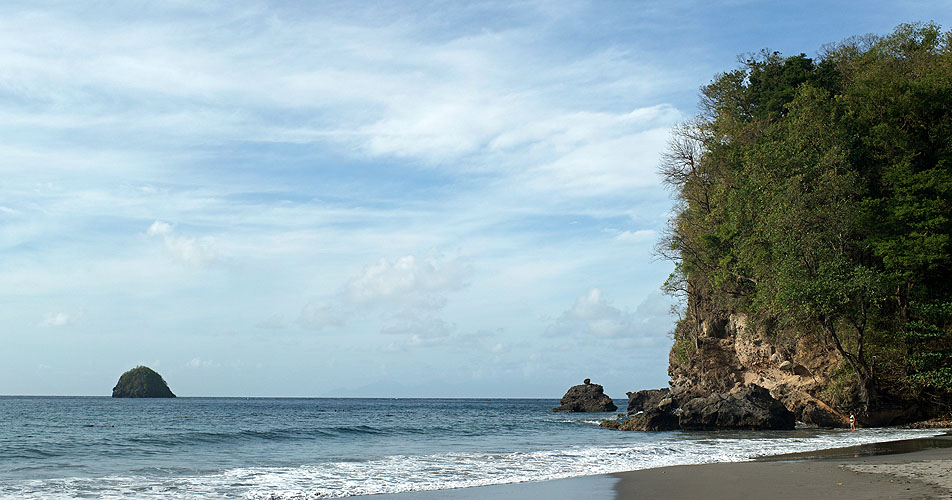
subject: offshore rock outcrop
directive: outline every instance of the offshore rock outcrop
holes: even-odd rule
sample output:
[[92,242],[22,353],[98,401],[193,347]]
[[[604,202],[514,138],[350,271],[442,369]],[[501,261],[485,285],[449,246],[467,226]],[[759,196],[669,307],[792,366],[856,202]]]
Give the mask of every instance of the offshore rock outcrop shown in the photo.
[[172,398],[176,397],[169,388],[167,384],[160,374],[145,366],[138,366],[122,374],[112,392],[112,397],[117,398]]
[[641,390],[633,393],[628,391],[627,395],[629,400],[627,410],[630,415],[657,406],[660,401],[669,396],[670,391],[667,387],[660,389],[655,389]]
[[561,406],[553,409],[552,412],[605,412],[617,410],[617,407],[609,396],[605,395],[602,386],[598,384],[592,384],[589,379],[585,379],[583,384],[574,386],[569,389],[560,401]]

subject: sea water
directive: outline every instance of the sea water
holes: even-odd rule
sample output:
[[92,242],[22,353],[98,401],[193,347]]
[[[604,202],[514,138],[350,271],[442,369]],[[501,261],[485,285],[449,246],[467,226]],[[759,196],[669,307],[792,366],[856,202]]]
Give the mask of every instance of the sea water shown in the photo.
[[936,431],[887,429],[717,432],[621,432],[599,428],[597,424],[615,413],[551,413],[557,400],[417,399],[323,399],[222,398],[114,399],[106,397],[0,397],[0,499],[130,498],[145,499],[309,499],[434,490],[557,479],[671,465],[748,460],[760,456],[935,435]]

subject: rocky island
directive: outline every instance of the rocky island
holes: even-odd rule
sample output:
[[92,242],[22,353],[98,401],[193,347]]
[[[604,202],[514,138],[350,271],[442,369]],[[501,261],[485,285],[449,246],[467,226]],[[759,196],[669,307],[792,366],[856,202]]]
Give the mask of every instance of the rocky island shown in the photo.
[[176,397],[169,388],[162,376],[153,370],[145,366],[138,366],[122,374],[112,392],[112,397],[117,398],[172,398]]

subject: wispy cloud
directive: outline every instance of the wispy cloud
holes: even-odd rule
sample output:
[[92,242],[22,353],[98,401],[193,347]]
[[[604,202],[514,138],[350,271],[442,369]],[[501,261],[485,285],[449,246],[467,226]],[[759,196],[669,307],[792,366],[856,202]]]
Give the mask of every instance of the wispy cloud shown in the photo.
[[146,233],[150,237],[160,238],[171,255],[185,263],[193,265],[204,265],[218,260],[221,256],[214,248],[213,240],[208,237],[198,240],[194,238],[173,234],[174,230],[173,226],[163,221],[156,221],[151,224]]
[[579,338],[612,339],[621,340],[622,344],[647,346],[665,342],[673,320],[670,310],[672,301],[656,292],[651,294],[640,303],[634,312],[612,305],[599,288],[592,288],[585,294],[578,297],[572,307],[565,311],[548,326],[545,333],[549,337],[567,336]]
[[62,327],[67,326],[73,323],[75,319],[73,316],[63,312],[58,312],[54,313],[47,313],[39,324],[40,327],[48,328],[51,327]]
[[613,306],[604,298],[601,289],[593,288],[584,295],[577,298],[574,305],[559,316],[549,327],[546,333],[553,336],[558,335],[574,335],[604,337],[616,337],[633,334],[635,321],[631,313],[624,311]]
[[199,357],[195,357],[188,361],[185,365],[186,368],[194,369],[205,368],[221,368],[221,363],[206,359],[203,359]]
[[469,258],[462,256],[445,257],[441,256],[420,258],[413,255],[393,259],[383,258],[368,266],[341,286],[336,294],[310,302],[303,310],[298,322],[306,328],[317,330],[332,326],[342,326],[352,317],[373,312],[382,312],[391,319],[383,329],[382,333],[420,334],[431,336],[447,331],[449,326],[439,318],[432,316],[446,305],[449,294],[466,286],[471,270]]
[[430,309],[438,309],[445,305],[446,293],[462,288],[471,272],[469,260],[461,255],[447,259],[435,258],[419,258],[411,255],[393,259],[382,258],[374,264],[366,267],[360,275],[351,280],[344,288],[344,295],[350,304],[370,304],[385,302]]
[[633,231],[629,230],[619,232],[614,238],[622,242],[641,243],[648,241],[655,241],[658,237],[658,232],[653,229],[641,229]]
[[[536,313],[570,304],[578,283],[591,275],[646,276],[625,252],[638,251],[653,222],[633,221],[631,213],[661,213],[669,201],[657,187],[654,166],[668,126],[683,117],[670,98],[670,87],[684,83],[681,72],[639,46],[592,31],[579,19],[595,14],[587,3],[468,2],[430,13],[416,4],[267,3],[252,2],[152,3],[146,14],[128,3],[102,9],[70,4],[0,4],[0,125],[3,184],[0,188],[0,294],[28,304],[19,323],[36,325],[45,305],[67,297],[88,297],[99,323],[88,335],[105,335],[147,322],[143,338],[182,334],[214,353],[225,349],[211,338],[267,337],[268,346],[227,346],[290,359],[307,349],[277,351],[271,343],[311,345],[332,338],[340,363],[386,353],[392,363],[413,359],[421,352],[484,353],[491,364],[521,371],[532,340],[548,327]],[[571,320],[615,340],[638,328],[629,311],[602,298],[603,319]],[[52,313],[40,326],[88,326],[67,313]],[[646,280],[632,284],[639,294],[657,285]],[[187,367],[211,367],[205,358],[194,358]],[[180,353],[164,352],[163,358],[184,360]]]

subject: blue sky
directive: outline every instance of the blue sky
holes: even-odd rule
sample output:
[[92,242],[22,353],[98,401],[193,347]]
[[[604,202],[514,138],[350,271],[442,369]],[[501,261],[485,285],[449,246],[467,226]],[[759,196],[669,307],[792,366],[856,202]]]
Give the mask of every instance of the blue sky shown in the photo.
[[107,395],[121,372],[140,363],[156,368],[181,396],[321,396],[560,397],[567,387],[590,377],[612,395],[665,384],[672,302],[658,292],[672,265],[651,257],[672,203],[654,171],[672,125],[695,115],[698,87],[737,65],[737,56],[762,49],[813,55],[823,44],[866,33],[888,33],[898,23],[934,20],[947,28],[952,8],[947,2],[778,2],[737,0],[721,2],[181,2],[5,2],[0,10],[0,394]]

